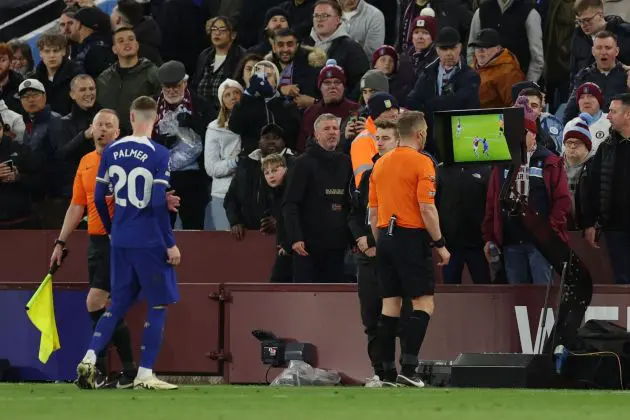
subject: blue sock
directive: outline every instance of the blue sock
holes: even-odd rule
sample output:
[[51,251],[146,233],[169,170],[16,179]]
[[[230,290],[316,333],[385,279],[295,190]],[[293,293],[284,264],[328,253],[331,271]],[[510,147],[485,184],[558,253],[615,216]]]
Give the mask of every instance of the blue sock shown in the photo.
[[112,306],[104,312],[97,323],[90,343],[88,349],[92,350],[98,355],[109,343],[119,320],[123,316],[122,308],[112,303]]
[[147,369],[152,369],[158,354],[161,346],[166,318],[166,306],[158,306],[149,308],[144,330],[141,351],[140,367]]

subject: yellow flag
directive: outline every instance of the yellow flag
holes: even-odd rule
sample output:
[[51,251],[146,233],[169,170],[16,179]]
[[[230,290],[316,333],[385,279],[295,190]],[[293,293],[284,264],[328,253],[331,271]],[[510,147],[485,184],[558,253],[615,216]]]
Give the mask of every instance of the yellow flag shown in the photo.
[[26,311],[29,318],[36,328],[41,332],[41,336],[39,354],[39,359],[43,364],[47,363],[50,356],[54,351],[60,349],[60,345],[55,317],[53,297],[52,274],[48,274],[29,301],[26,306]]

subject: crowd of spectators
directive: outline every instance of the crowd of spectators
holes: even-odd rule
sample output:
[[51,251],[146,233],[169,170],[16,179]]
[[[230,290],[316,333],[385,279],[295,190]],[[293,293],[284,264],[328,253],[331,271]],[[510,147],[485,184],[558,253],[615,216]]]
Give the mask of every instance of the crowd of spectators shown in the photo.
[[[90,0],[65,0],[67,5],[54,28],[41,34],[36,43],[41,62],[35,63],[29,46],[19,40],[0,40],[0,229],[60,229],[71,197],[73,179],[81,156],[95,149],[91,121],[98,110],[109,107],[120,116],[121,136],[130,135],[129,106],[140,95],[152,96],[158,101],[158,118],[152,138],[171,150],[172,187],[182,200],[171,222],[180,229],[230,231],[236,241],[245,241],[249,230],[277,236],[277,256],[272,282],[338,282],[355,281],[355,260],[374,257],[353,209],[360,199],[361,177],[378,159],[377,126],[408,110],[423,111],[429,126],[425,150],[440,161],[431,129],[434,111],[520,106],[524,111],[529,162],[521,168],[530,205],[549,217],[552,226],[565,241],[569,230],[580,230],[595,248],[603,231],[616,283],[630,283],[630,196],[626,172],[630,157],[630,40],[630,1],[576,0],[197,0],[120,0],[109,16]],[[444,273],[444,282],[459,283],[466,265],[474,282],[546,283],[552,269],[518,221],[503,213],[497,196],[506,177],[500,167],[440,168],[438,198],[442,227],[452,258]],[[488,262],[495,247],[502,251],[503,276],[488,272]]]

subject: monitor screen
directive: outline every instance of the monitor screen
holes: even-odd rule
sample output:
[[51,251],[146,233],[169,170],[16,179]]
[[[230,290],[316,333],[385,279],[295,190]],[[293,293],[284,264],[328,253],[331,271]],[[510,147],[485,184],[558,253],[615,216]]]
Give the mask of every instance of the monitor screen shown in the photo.
[[463,166],[497,164],[509,164],[520,165],[526,160],[525,145],[524,118],[522,108],[509,107],[509,108],[476,109],[464,110],[438,111],[434,113],[433,138],[436,148],[436,157],[443,166],[459,165]]
[[503,113],[495,114],[467,115],[451,116],[451,127],[454,163],[494,162],[508,160],[512,160],[512,156],[510,152],[505,134]]

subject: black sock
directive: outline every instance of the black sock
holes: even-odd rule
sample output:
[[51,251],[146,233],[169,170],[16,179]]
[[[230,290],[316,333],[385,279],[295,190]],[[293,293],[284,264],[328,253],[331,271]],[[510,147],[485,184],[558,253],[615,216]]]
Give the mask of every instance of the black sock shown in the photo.
[[397,373],[395,361],[396,337],[396,331],[399,318],[397,317],[391,317],[381,314],[379,321],[377,333],[378,359],[380,360],[383,371],[382,380],[389,381],[396,381]]
[[376,335],[368,335],[368,342],[367,347],[368,355],[370,359],[374,372],[374,374],[382,378],[383,372],[382,364],[379,359],[378,347],[378,343]]
[[[97,355],[97,359],[95,364],[98,370],[102,373],[107,374],[108,363],[107,362],[107,356],[108,350],[106,346]],[[96,326],[102,315],[106,310],[105,308],[92,312],[89,312],[93,325],[93,332],[96,328]]]
[[427,330],[430,319],[430,315],[426,312],[421,310],[414,310],[407,321],[406,329],[405,333],[404,346],[401,357],[402,361],[402,374],[408,377],[413,376],[418,365],[418,355]]
[[122,364],[125,375],[132,377],[136,377],[137,369],[133,357],[132,347],[130,335],[128,327],[124,319],[121,319],[115,329],[112,338],[112,343],[116,346],[118,354]]

